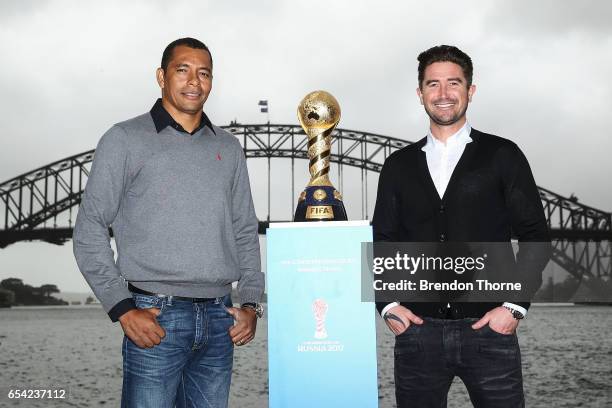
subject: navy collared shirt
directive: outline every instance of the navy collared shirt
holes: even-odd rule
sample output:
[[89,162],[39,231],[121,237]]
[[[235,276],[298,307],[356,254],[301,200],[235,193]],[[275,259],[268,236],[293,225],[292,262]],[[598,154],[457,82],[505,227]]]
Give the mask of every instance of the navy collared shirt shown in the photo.
[[212,132],[216,134],[211,122],[207,116],[202,110],[202,117],[199,126],[191,132],[187,131],[177,122],[174,119],[163,106],[161,97],[155,103],[150,111],[157,133],[161,132],[165,127],[169,126],[180,132],[189,133],[187,134],[193,135],[205,126],[209,127]]

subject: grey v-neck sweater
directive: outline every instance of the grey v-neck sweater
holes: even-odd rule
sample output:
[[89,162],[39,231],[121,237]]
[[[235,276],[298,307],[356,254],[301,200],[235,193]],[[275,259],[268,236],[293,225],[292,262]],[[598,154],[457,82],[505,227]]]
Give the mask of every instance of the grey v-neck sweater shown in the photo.
[[[169,295],[191,297],[219,297],[231,293],[231,283],[238,280],[238,293],[242,302],[260,302],[264,287],[264,276],[261,271],[257,221],[252,200],[244,154],[237,138],[215,125],[213,133],[206,125],[192,136],[168,126],[157,133],[151,114],[147,113],[115,125],[103,136],[98,145],[75,225],[73,238],[74,252],[79,268],[108,314],[114,306],[131,298],[126,281],[143,290]],[[109,226],[113,230],[117,248],[117,262],[110,247]]]

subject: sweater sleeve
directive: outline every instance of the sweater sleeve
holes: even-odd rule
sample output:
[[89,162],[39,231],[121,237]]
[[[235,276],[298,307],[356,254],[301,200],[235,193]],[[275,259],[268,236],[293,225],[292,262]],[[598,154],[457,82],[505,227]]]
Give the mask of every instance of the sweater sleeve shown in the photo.
[[[397,199],[395,195],[393,184],[393,174],[391,162],[388,158],[384,164],[379,177],[377,196],[372,222],[374,242],[386,241],[390,242],[394,242],[398,241],[398,237],[397,228],[399,224],[399,219]],[[384,317],[383,311],[398,304],[394,302],[376,302],[376,307],[379,313]]]
[[103,135],[96,149],[91,171],[82,198],[75,225],[73,236],[73,250],[79,269],[112,321],[117,321],[120,315],[135,307],[130,293],[115,262],[113,250],[110,245],[109,229],[118,214],[127,178],[127,152],[124,144],[125,130],[115,125]]
[[237,167],[232,188],[232,222],[238,253],[239,265],[241,272],[237,287],[241,303],[260,303],[265,285],[265,279],[261,269],[260,252],[258,230],[258,221],[254,209],[245,157],[241,147],[237,144],[240,150],[237,154],[238,158]]
[[392,166],[388,158],[384,164],[379,177],[377,195],[372,222],[374,242],[383,241],[393,242],[397,241],[398,235],[397,229],[399,224],[398,204],[393,183],[393,173]]
[[[517,268],[522,280],[527,284],[527,291],[529,296],[533,296],[542,284],[542,272],[551,257],[552,250],[550,236],[538,189],[531,171],[528,161],[518,146],[514,145],[513,163],[508,168],[512,170],[507,174],[506,189],[505,193],[507,206],[510,210],[513,235],[519,239],[519,250],[516,256]],[[527,310],[531,304],[527,302],[515,302]]]

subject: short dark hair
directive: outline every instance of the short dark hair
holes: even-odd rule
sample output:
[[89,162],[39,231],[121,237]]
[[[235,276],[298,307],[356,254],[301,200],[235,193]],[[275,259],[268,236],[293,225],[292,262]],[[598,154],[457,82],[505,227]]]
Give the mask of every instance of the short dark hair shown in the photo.
[[472,60],[468,55],[455,46],[443,45],[435,46],[419,54],[417,60],[419,61],[418,70],[418,76],[419,88],[421,88],[424,77],[425,69],[430,65],[437,62],[451,62],[460,66],[466,79],[468,87],[472,85],[473,69]]
[[205,50],[209,54],[211,61],[211,69],[212,67],[212,55],[208,47],[202,42],[196,39],[189,37],[178,39],[168,44],[163,53],[161,63],[161,67],[163,70],[165,72],[172,57],[173,51],[176,47],[181,46],[186,46],[190,48],[196,49],[200,49]]

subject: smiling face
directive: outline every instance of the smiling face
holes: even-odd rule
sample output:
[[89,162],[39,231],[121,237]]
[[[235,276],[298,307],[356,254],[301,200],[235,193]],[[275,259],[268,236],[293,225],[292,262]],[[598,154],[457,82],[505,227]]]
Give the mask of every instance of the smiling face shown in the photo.
[[210,55],[206,50],[191,48],[187,46],[181,45],[174,48],[171,58],[165,71],[161,68],[157,69],[157,79],[162,91],[162,103],[171,115],[179,114],[199,115],[212,87],[212,64]]
[[462,68],[458,65],[452,62],[435,62],[426,67],[422,83],[417,90],[417,94],[427,113],[430,118],[432,126],[460,128],[465,122],[465,116],[468,105],[475,90],[475,85],[468,86]]

